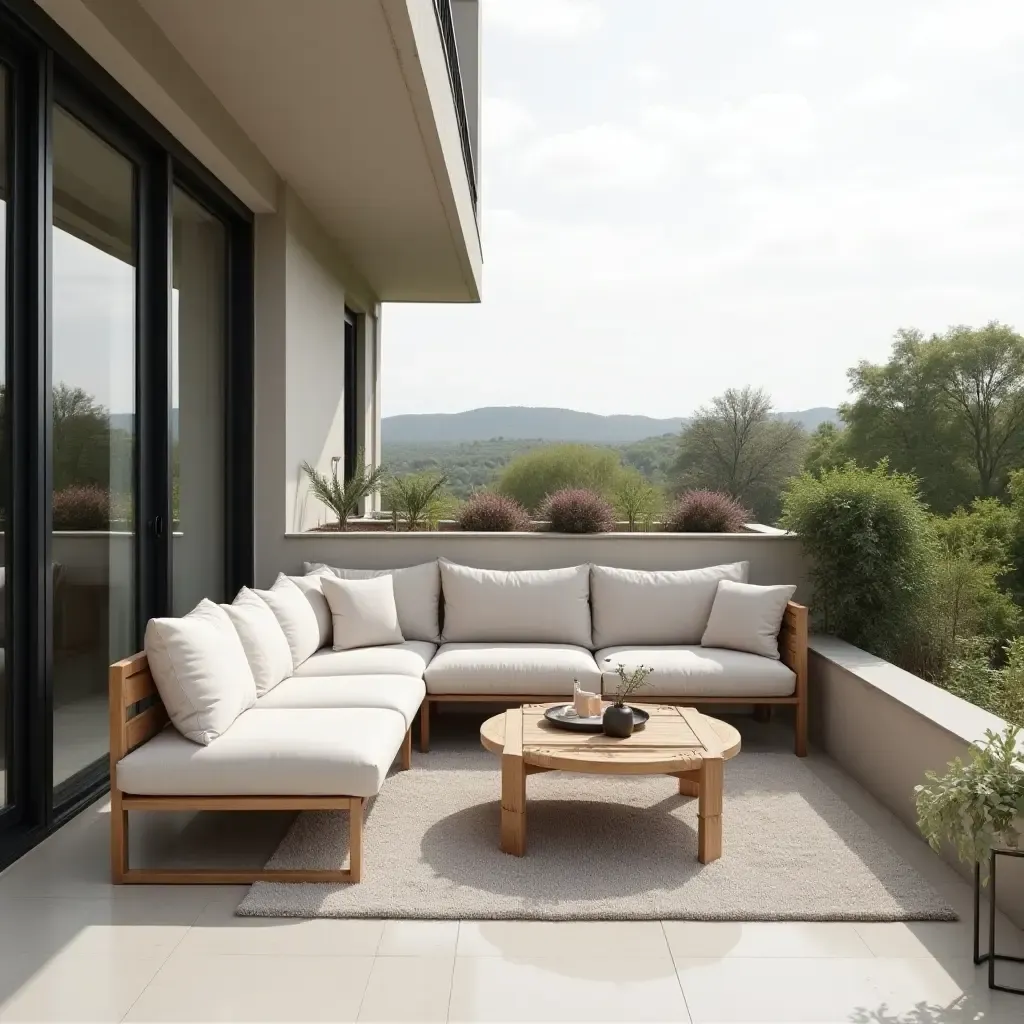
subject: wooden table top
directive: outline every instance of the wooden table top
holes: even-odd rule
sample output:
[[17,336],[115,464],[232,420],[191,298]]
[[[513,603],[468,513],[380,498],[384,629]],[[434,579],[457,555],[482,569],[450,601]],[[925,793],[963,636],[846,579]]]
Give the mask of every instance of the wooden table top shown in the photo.
[[700,713],[696,709],[665,705],[636,705],[651,714],[646,727],[627,738],[613,738],[600,733],[580,733],[556,728],[543,717],[548,704],[513,708],[484,722],[480,732],[482,745],[493,754],[502,755],[505,747],[506,715],[522,715],[522,749],[524,762],[539,767],[587,773],[612,774],[665,774],[698,769],[706,756],[728,759],[740,752],[740,734],[733,726]]

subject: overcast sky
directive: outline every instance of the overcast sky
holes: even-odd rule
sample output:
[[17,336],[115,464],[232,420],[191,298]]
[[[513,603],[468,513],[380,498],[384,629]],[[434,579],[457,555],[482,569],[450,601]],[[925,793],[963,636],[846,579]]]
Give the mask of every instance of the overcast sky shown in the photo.
[[604,413],[686,414],[729,386],[766,387],[782,410],[837,404],[846,394],[846,369],[860,359],[882,360],[898,326],[935,330],[998,319],[1024,329],[1024,4],[1018,0],[868,0],[847,4],[809,0],[482,0],[484,300],[479,306],[385,306],[383,413],[450,411],[492,404],[557,405]]

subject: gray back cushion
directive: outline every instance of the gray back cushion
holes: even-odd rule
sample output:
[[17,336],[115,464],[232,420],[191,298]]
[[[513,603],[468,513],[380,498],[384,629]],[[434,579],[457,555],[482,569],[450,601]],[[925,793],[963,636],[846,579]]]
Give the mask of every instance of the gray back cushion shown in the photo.
[[394,569],[349,569],[330,566],[323,563],[304,562],[304,570],[307,574],[328,573],[342,579],[355,580],[373,578],[388,575],[393,579],[395,601],[400,629],[405,639],[440,643],[439,617],[440,583],[438,563],[434,561],[413,566]]
[[699,569],[674,571],[651,571],[591,565],[591,592],[593,608],[593,644],[596,649],[620,645],[699,645],[707,625],[720,580],[747,582],[749,561]]
[[440,565],[445,607],[443,642],[561,643],[590,648],[592,638],[589,598],[589,565],[555,569],[510,571],[478,569],[452,563],[442,559]]

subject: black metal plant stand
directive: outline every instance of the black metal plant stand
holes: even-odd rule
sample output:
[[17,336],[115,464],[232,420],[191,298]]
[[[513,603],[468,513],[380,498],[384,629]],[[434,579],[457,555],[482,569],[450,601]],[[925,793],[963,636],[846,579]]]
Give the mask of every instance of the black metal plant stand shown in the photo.
[[988,953],[980,954],[980,900],[981,886],[980,863],[975,863],[974,882],[973,957],[975,965],[988,962],[988,989],[1024,995],[1024,989],[996,984],[995,978],[995,965],[997,961],[1024,963],[1024,958],[997,953],[995,949],[996,927],[996,872],[997,858],[1002,856],[1018,858],[1024,858],[1024,850],[997,850],[993,849],[990,856],[988,944]]

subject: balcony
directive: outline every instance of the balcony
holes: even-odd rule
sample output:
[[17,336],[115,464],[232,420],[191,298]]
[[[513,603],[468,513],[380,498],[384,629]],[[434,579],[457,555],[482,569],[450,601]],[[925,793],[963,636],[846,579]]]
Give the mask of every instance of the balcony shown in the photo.
[[[1020,1021],[1020,998],[987,989],[985,969],[972,964],[972,890],[961,866],[933,854],[916,833],[911,792],[927,768],[939,768],[994,722],[992,716],[831,637],[811,642],[812,753],[806,760],[793,758],[789,722],[723,713],[744,740],[726,810],[761,807],[782,834],[796,815],[828,825],[818,838],[798,830],[787,843],[793,871],[768,859],[768,873],[743,883],[744,836],[727,830],[722,866],[739,885],[722,887],[721,900],[741,907],[738,921],[724,908],[707,921],[643,909],[680,880],[671,869],[690,840],[684,825],[672,850],[632,846],[625,834],[613,839],[622,853],[609,897],[628,892],[640,919],[630,920],[574,900],[574,885],[612,885],[610,876],[574,879],[573,870],[525,891],[508,872],[481,868],[483,851],[492,856],[491,793],[424,826],[391,828],[385,790],[367,817],[367,852],[356,898],[388,903],[395,918],[348,911],[327,885],[310,892],[304,920],[272,916],[293,898],[281,884],[250,893],[245,887],[113,887],[109,878],[109,807],[105,801],[85,812],[0,876],[0,1006],[13,1019],[207,1020],[215,1011],[232,1019],[503,1020],[841,1021],[850,1024],[941,1024]],[[755,583],[788,578],[806,589],[807,567],[798,538],[777,532],[730,535],[614,534],[591,536],[349,532],[291,534],[273,554],[278,567],[297,572],[304,560],[382,568],[440,555],[481,565],[559,565],[585,561],[678,568],[746,558]],[[214,867],[262,866],[290,833],[287,815],[210,813],[201,817],[137,814],[132,862]],[[486,784],[497,775],[477,741],[481,712],[440,714],[431,753],[415,757],[413,767],[433,795],[456,793],[461,762]],[[855,893],[829,918],[802,910],[809,898],[835,904],[854,873],[892,887],[894,897],[912,876],[960,920],[888,920],[886,910],[863,913]],[[1024,956],[1024,889],[1020,871],[1000,878],[997,941],[1001,953]],[[539,801],[531,821],[538,836],[522,865],[551,856],[543,844],[564,843],[579,825],[544,810]],[[486,909],[524,900],[520,921],[458,913],[467,900]],[[810,872],[825,884],[779,905],[779,885]],[[449,895],[444,919],[424,919],[418,903],[440,884]],[[452,857],[444,852],[455,831],[481,832],[472,856]],[[675,806],[673,796],[631,818],[637,828]],[[999,963],[1000,983],[1022,985],[1019,965]],[[694,907],[707,896],[697,868],[689,877]],[[609,840],[598,828],[587,835],[595,861]],[[563,920],[534,920],[531,903],[541,902]]]

